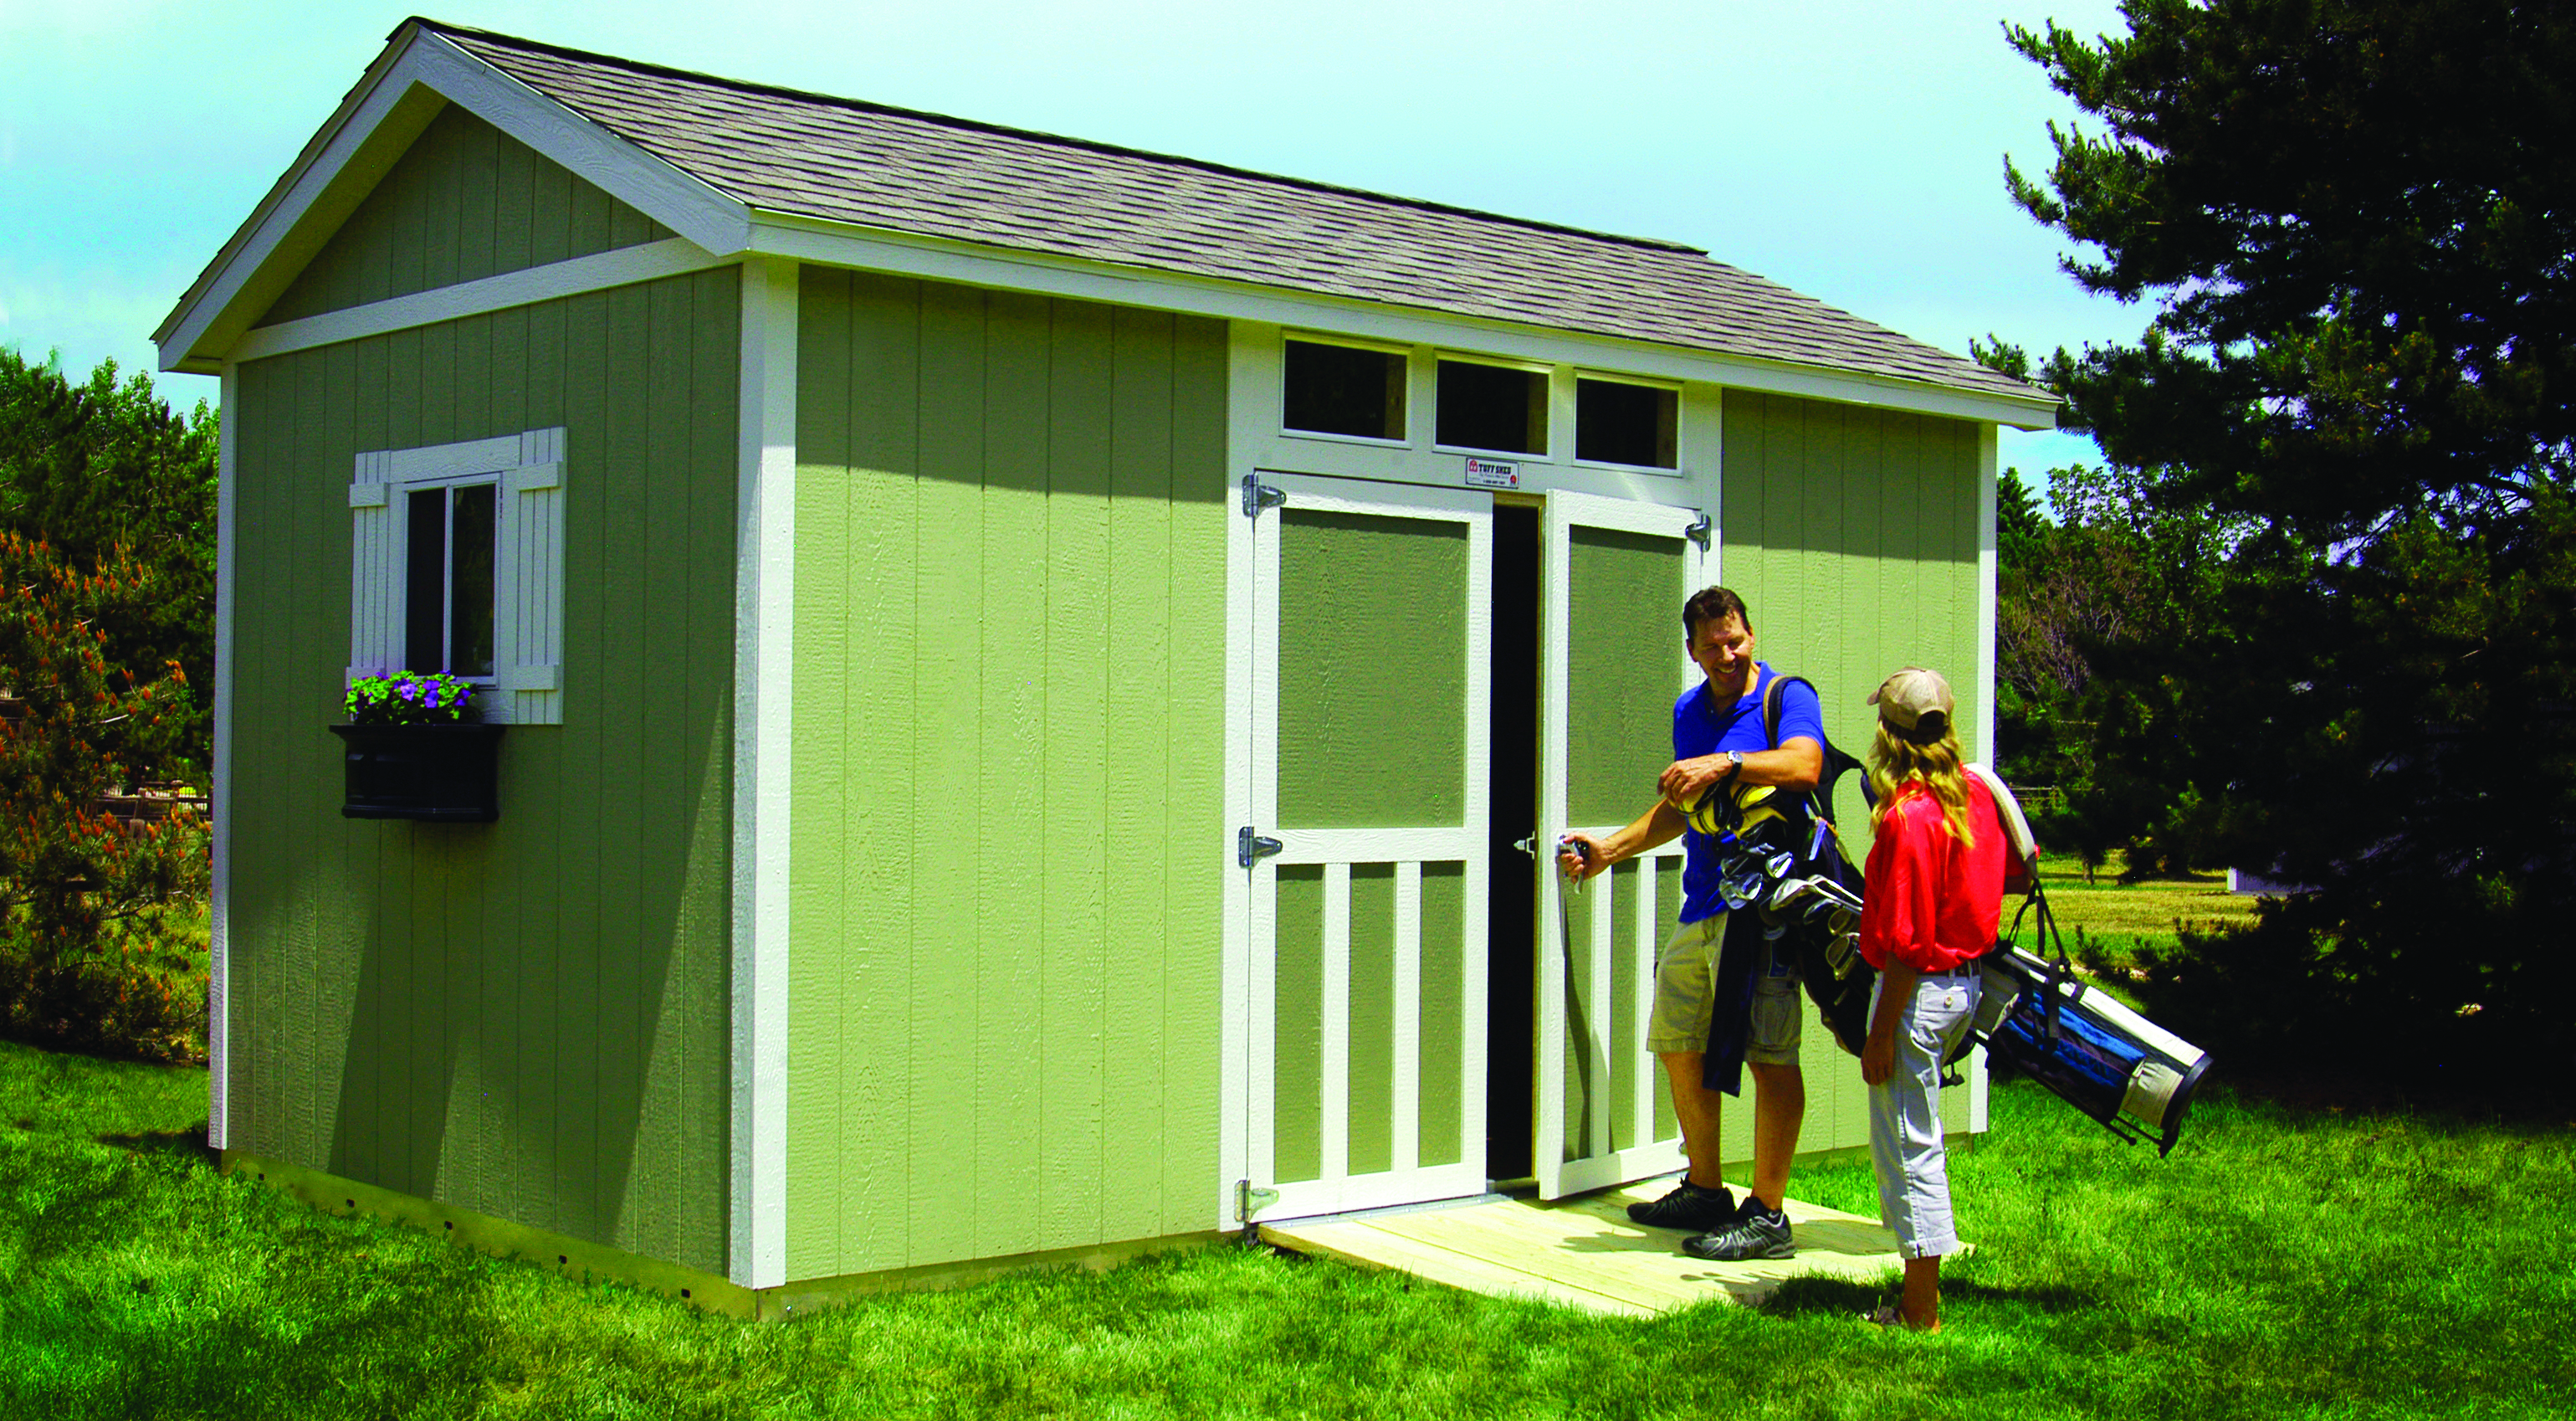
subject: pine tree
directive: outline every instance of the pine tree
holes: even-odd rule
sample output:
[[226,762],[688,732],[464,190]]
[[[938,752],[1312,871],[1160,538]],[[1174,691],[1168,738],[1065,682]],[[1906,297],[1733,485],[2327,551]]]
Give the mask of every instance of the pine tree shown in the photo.
[[2320,890],[2269,910],[2258,934],[2158,965],[2163,1001],[2254,1048],[2312,1057],[2336,1042],[2404,1043],[2377,1062],[2547,1066],[2561,1082],[2576,1053],[2567,1004],[2576,971],[2562,945],[2576,889],[2576,173],[2576,10],[2500,0],[2128,0],[2126,38],[2006,27],[2011,42],[2090,118],[2052,135],[2056,158],[2041,180],[2008,168],[2011,194],[2032,216],[2093,250],[2065,267],[2085,289],[2154,307],[2139,341],[2056,354],[2043,373],[2116,467],[2140,477],[2156,510],[2230,527],[2223,567],[2197,589],[2206,614],[2134,629],[2091,648],[2087,703],[2098,779],[2125,787],[2124,829],[2195,861],[2269,868]]

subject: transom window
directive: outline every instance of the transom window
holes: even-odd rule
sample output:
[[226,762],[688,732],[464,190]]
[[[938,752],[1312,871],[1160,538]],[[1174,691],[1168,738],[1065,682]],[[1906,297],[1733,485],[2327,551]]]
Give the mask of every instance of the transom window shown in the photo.
[[1286,342],[1283,424],[1288,429],[1374,439],[1401,440],[1405,437],[1406,356],[1398,353],[1293,339]]
[[1438,363],[1438,400],[1436,442],[1444,446],[1544,455],[1547,445],[1548,378],[1542,372],[1442,358]]
[[1677,434],[1678,392],[1673,389],[1586,376],[1576,381],[1576,456],[1579,460],[1669,469],[1677,467]]

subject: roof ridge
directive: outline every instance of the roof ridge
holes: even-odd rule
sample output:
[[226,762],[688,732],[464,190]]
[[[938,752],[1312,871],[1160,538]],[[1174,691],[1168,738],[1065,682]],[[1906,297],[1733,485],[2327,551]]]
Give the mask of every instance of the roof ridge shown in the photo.
[[1146,149],[1016,127],[780,85],[766,84],[627,58],[414,15],[402,22],[430,32],[465,37],[639,72],[718,85],[736,91],[796,99],[940,125],[1260,181],[1303,190],[1348,196],[1412,209],[1459,216],[1639,248],[1709,258],[1708,250],[1673,240],[1620,234],[1264,171]]

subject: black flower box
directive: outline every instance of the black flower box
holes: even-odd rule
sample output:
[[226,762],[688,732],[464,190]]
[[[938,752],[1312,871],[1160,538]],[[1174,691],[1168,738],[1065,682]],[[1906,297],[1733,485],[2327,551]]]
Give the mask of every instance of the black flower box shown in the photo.
[[327,727],[346,743],[343,817],[454,823],[497,822],[497,758],[503,724],[346,724]]

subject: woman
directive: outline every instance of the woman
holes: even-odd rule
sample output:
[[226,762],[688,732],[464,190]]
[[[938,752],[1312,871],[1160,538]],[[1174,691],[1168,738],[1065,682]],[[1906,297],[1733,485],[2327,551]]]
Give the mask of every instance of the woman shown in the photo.
[[1902,1302],[1877,1320],[1937,1332],[1939,1259],[1959,1248],[1951,1214],[1938,1094],[1941,1063],[1971,1025],[1979,999],[1979,956],[1995,942],[2001,907],[2005,843],[1991,797],[1983,784],[1963,771],[1950,688],[1936,672],[1908,667],[1892,675],[1868,700],[1878,708],[1878,725],[1867,768],[1876,803],[1875,839],[1866,864],[1859,950],[1880,971],[1861,1066],[1870,1089],[1871,1145],[1884,1223],[1896,1234],[1905,1263]]

